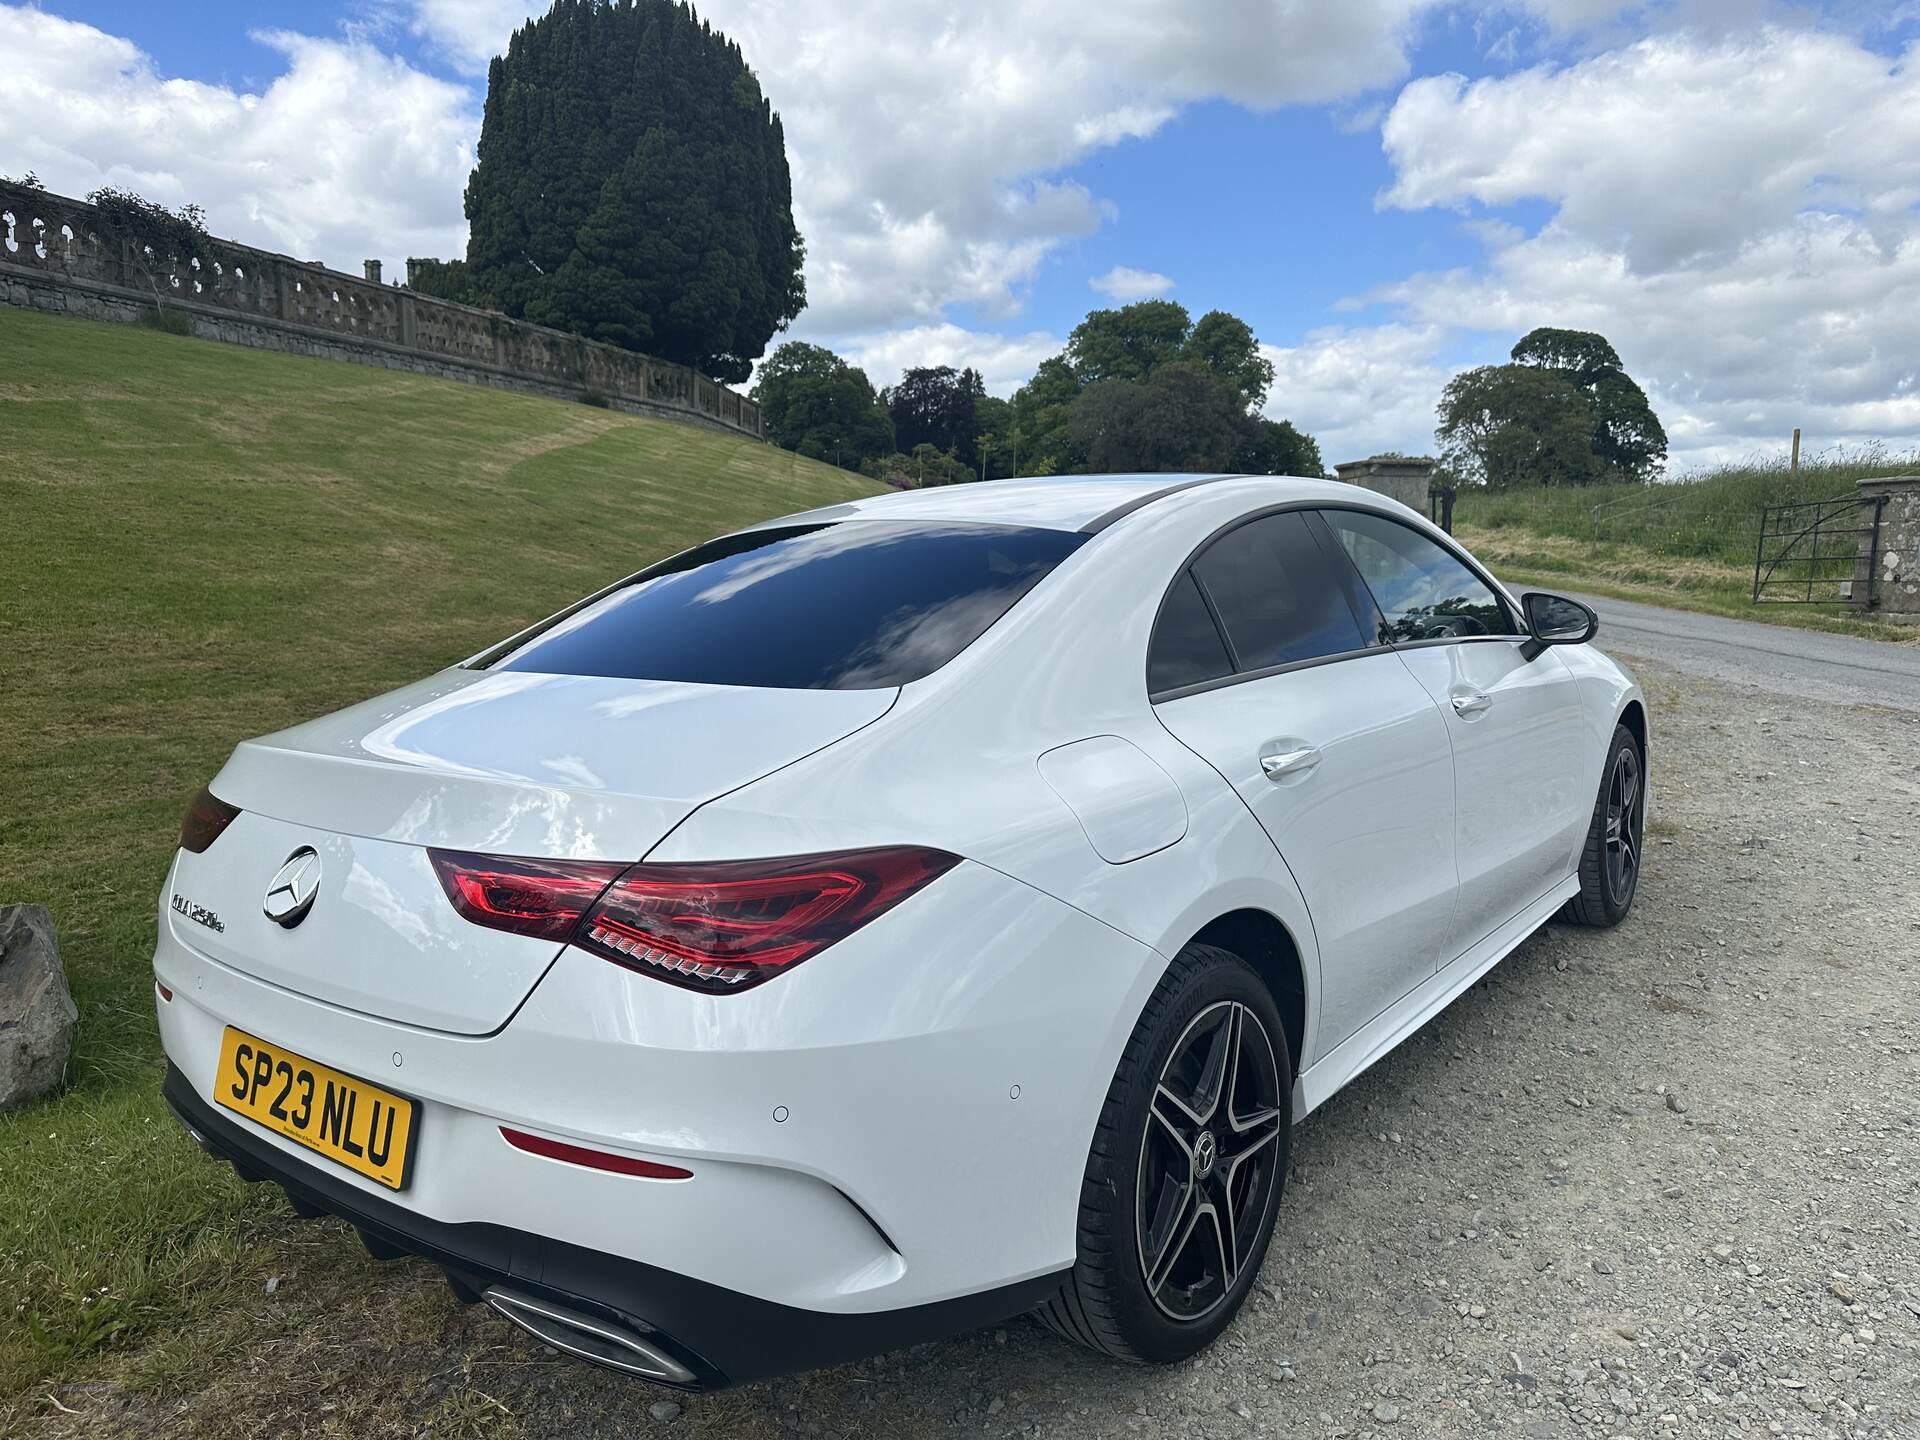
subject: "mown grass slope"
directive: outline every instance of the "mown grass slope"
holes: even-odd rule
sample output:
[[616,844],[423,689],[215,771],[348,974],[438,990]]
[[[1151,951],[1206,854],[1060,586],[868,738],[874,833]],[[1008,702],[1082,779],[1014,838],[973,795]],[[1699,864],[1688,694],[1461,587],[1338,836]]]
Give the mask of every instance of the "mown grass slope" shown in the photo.
[[55,1102],[0,1116],[0,1417],[110,1352],[138,1348],[135,1384],[182,1382],[243,1331],[257,1334],[261,1266],[285,1261],[286,1211],[193,1152],[161,1104],[150,970],[155,906],[183,806],[238,740],[330,710],[445,666],[650,560],[731,526],[872,491],[870,482],[763,445],[683,425],[336,362],[306,360],[119,327],[0,309],[0,900],[50,904],[82,1019],[68,1091]]

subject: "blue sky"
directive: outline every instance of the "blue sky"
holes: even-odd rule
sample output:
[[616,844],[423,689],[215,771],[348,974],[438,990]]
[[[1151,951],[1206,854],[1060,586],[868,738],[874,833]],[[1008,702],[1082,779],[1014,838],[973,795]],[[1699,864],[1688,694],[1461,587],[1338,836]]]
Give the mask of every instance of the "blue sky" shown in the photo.
[[[793,333],[841,348],[884,384],[906,363],[974,364],[1005,394],[1092,308],[1150,293],[1243,315],[1269,349],[1278,373],[1270,408],[1320,435],[1329,461],[1384,448],[1428,449],[1438,390],[1458,367],[1495,360],[1533,324],[1597,327],[1614,340],[1668,422],[1678,467],[1778,448],[1796,423],[1819,446],[1920,444],[1920,3],[1789,6],[1760,0],[1216,0],[1178,7],[1161,0],[972,0],[712,0],[701,12],[739,41],[787,125],[813,303]],[[208,208],[215,231],[352,270],[368,255],[458,254],[465,240],[459,197],[477,130],[485,62],[530,8],[517,0],[360,0],[314,5],[50,0],[29,8],[0,3],[0,47],[17,82],[0,126],[0,174],[31,169],[66,194],[109,182]]]

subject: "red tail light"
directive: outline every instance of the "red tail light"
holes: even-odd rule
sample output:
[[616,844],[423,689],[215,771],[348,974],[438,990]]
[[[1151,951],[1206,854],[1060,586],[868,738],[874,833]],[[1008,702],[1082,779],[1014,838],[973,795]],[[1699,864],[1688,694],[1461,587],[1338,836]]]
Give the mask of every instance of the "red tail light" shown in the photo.
[[722,993],[748,989],[823,950],[899,903],[958,863],[956,855],[918,847],[893,847],[754,861],[635,865],[602,897],[582,925],[575,943],[628,967],[689,988]]
[[211,846],[229,824],[242,813],[239,808],[229,805],[215,797],[208,788],[203,788],[190,803],[180,828],[179,847],[193,853],[203,853]]
[[956,855],[920,847],[890,847],[766,860],[632,865],[506,858],[436,850],[429,853],[443,888],[458,912],[475,924],[572,943],[626,967],[684,987],[720,994],[747,989],[820,952],[896,905],[959,863]]
[[559,861],[488,856],[430,849],[430,858],[439,880],[454,908],[467,920],[486,927],[564,942],[596,899],[627,867],[619,863]]

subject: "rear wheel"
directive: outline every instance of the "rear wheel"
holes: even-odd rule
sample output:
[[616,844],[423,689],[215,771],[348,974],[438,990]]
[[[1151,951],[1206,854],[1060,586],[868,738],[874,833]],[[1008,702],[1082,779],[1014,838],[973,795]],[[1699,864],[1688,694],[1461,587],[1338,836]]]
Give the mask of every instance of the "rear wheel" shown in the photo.
[[1162,978],[1129,1040],[1101,1113],[1083,1183],[1076,1266],[1039,1315],[1056,1332],[1105,1353],[1144,1364],[1185,1359],[1207,1345],[1232,1321],[1257,1274],[1272,1233],[1289,1151],[1292,1070],[1284,1029],[1270,992],[1247,965],[1228,951],[1195,944],[1182,951]]
[[1586,926],[1609,927],[1618,924],[1630,912],[1636,892],[1642,853],[1645,804],[1644,761],[1636,736],[1624,726],[1615,727],[1579,869],[1581,891],[1561,911],[1563,918]]

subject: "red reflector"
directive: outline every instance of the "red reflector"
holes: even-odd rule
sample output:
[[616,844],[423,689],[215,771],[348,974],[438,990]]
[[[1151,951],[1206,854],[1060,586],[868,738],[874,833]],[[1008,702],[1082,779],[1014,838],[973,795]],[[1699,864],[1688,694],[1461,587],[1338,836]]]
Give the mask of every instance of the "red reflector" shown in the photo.
[[958,863],[954,854],[920,847],[889,847],[765,860],[634,865],[600,898],[581,926],[574,943],[621,964],[675,984],[712,993],[731,993],[761,983],[823,950],[907,898]]
[[558,941],[565,941],[594,901],[626,867],[620,863],[567,861],[495,857],[441,850],[429,850],[431,862],[448,899],[465,919],[486,927]]
[[692,1172],[682,1168],[596,1150],[519,1131],[502,1125],[499,1130],[509,1144],[522,1151],[577,1165],[617,1173],[654,1179],[677,1180],[692,1178]]
[[204,853],[241,811],[216,797],[204,786],[191,802],[180,827],[179,846],[192,853]]
[[156,989],[162,1000],[170,1003],[173,997],[173,993],[170,988],[163,983],[156,980]]

